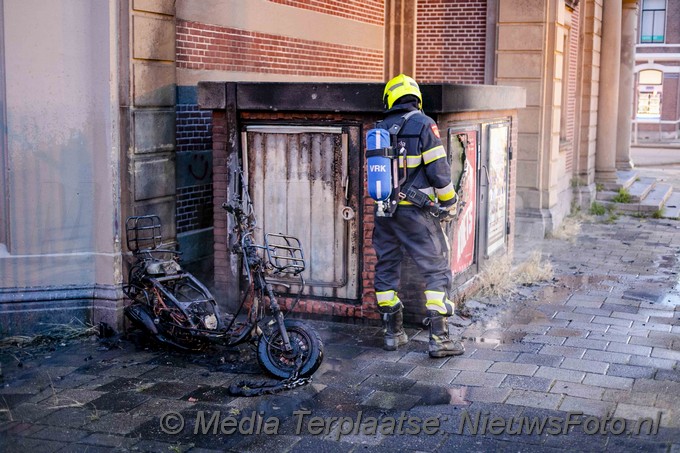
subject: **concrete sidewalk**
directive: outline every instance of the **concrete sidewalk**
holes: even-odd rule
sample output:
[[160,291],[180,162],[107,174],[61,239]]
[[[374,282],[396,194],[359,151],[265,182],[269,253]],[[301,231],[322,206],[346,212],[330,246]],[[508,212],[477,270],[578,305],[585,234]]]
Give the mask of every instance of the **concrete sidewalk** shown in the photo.
[[[214,349],[210,355],[190,355],[136,347],[131,342],[107,343],[89,340],[56,344],[50,349],[2,349],[1,358],[4,379],[0,394],[0,451],[157,451],[312,452],[477,451],[680,451],[680,295],[678,288],[680,222],[622,217],[612,224],[586,223],[575,241],[549,240],[517,243],[517,261],[539,249],[556,269],[553,282],[520,288],[506,298],[470,302],[474,321],[469,327],[451,327],[466,338],[466,352],[462,357],[431,359],[427,356],[427,333],[416,327],[407,329],[413,340],[397,352],[383,352],[378,327],[309,321],[324,338],[326,359],[310,385],[274,395],[251,398],[230,397],[225,387],[238,380],[262,378],[253,353],[248,347],[234,350]],[[537,432],[540,423],[546,422],[542,433]]]
[[649,167],[672,166],[680,166],[680,142],[676,145],[669,145],[664,147],[660,146],[634,147],[636,146],[631,147],[631,158],[636,168],[641,167],[645,168]]

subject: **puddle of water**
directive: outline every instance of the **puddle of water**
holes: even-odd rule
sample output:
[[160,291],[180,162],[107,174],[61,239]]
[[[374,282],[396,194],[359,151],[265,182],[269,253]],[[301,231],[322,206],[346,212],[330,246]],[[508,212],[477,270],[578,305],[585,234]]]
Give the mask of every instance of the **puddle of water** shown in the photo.
[[[650,296],[656,295],[657,297],[652,300],[644,299],[652,303],[656,303],[663,306],[672,307],[676,307],[680,306],[680,278],[670,291],[663,290],[663,283],[660,284],[661,290],[657,294],[653,293],[648,295]],[[675,270],[677,268],[677,264],[680,260],[680,255],[675,255],[673,256],[665,256],[661,258],[663,262],[659,264],[660,268]]]
[[659,290],[655,290],[651,288],[646,289],[636,289],[628,290],[623,292],[623,299],[639,301],[644,301],[652,303],[657,302],[659,298],[661,298],[663,294]]
[[468,391],[467,386],[463,386],[454,388],[433,387],[433,388],[429,389],[421,395],[421,399],[418,403],[419,406],[442,405],[468,406],[471,402],[467,400],[467,395]]
[[615,276],[605,275],[589,275],[579,273],[571,275],[560,275],[554,284],[544,287],[531,298],[536,302],[543,304],[562,304],[574,293],[581,290],[587,290],[588,292],[599,291],[609,294],[613,291],[614,287],[612,283],[616,281]]
[[471,403],[466,399],[467,393],[467,388],[468,387],[464,386],[458,389],[447,389],[450,398],[448,404],[453,405],[468,405]]
[[466,340],[475,343],[482,343],[492,345],[498,345],[504,343],[501,339],[470,336],[465,336],[464,334],[461,339]]
[[662,288],[642,288],[624,291],[622,298],[625,299],[646,302],[656,304],[663,306],[672,307],[680,306],[680,281],[676,286],[669,291],[665,290]]
[[527,308],[515,313],[510,319],[509,317],[510,324],[522,324],[527,325],[534,321],[547,319],[547,315],[541,311],[531,308]]
[[661,305],[665,306],[674,307],[680,306],[680,282],[670,291],[672,292],[667,293],[658,299],[657,302]]
[[574,292],[571,288],[564,286],[559,287],[547,287],[541,290],[535,297],[536,301],[542,304],[561,304]]
[[486,345],[492,345],[494,346],[502,344],[511,344],[522,340],[527,334],[523,332],[511,331],[505,331],[488,335],[484,334],[478,336],[472,335],[467,335],[463,336],[463,339],[476,343],[482,343]]

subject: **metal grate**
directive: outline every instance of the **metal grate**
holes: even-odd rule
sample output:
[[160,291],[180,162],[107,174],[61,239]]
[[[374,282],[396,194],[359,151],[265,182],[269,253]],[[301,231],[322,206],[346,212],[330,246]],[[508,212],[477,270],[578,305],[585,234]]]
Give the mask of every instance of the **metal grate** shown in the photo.
[[127,246],[130,251],[135,252],[142,250],[153,250],[159,247],[162,241],[161,230],[161,222],[159,217],[155,215],[147,215],[145,216],[131,216],[126,221],[126,232]]

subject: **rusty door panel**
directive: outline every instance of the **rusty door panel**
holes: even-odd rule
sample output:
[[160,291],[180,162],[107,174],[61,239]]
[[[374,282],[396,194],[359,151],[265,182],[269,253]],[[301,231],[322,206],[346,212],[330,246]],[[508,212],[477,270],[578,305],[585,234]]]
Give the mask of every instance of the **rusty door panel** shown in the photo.
[[357,245],[350,242],[357,240],[357,220],[345,221],[340,214],[347,203],[345,188],[348,177],[348,134],[338,127],[263,126],[248,126],[244,135],[244,170],[258,221],[257,240],[261,242],[263,232],[282,233],[298,237],[301,241],[308,267],[303,275],[307,283],[306,295],[345,299],[354,299],[358,297],[358,268]]

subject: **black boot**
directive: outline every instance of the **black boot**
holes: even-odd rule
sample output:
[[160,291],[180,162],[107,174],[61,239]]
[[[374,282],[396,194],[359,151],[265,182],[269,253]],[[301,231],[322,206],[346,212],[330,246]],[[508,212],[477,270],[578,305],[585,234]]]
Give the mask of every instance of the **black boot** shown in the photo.
[[407,343],[408,341],[408,337],[403,328],[403,317],[402,304],[400,303],[392,307],[379,307],[382,316],[384,331],[384,349],[390,351],[396,351],[398,347]]
[[446,317],[435,311],[428,311],[429,318],[425,318],[429,323],[430,330],[429,345],[429,353],[430,357],[436,358],[461,355],[465,352],[464,346],[460,340],[452,339],[449,336],[447,321]]

